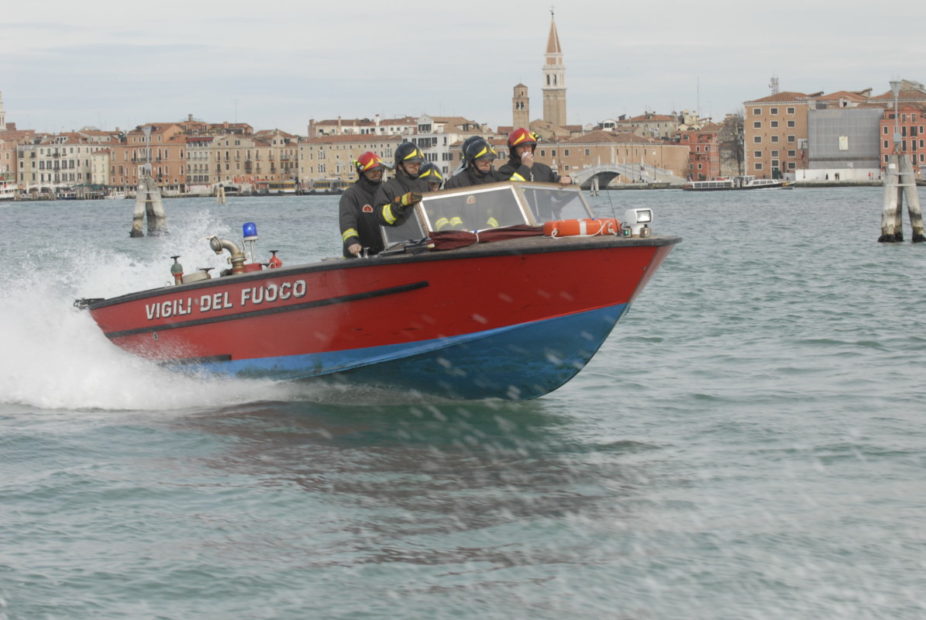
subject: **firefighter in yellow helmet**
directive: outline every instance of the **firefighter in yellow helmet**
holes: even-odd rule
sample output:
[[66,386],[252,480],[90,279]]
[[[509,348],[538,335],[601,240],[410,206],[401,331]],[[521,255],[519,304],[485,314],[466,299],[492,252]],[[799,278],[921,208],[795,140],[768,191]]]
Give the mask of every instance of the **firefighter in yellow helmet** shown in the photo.
[[421,194],[428,191],[427,183],[419,178],[420,169],[424,161],[424,155],[416,145],[410,142],[404,142],[396,147],[395,154],[395,176],[380,186],[375,195],[375,202],[379,224],[390,226],[399,225],[403,223],[416,205],[421,199]]
[[441,189],[444,180],[438,166],[432,162],[422,165],[419,175],[419,179],[424,181],[427,185],[429,191],[433,192]]
[[497,156],[495,149],[482,136],[474,139],[468,139],[468,144],[465,145],[463,155],[465,168],[445,183],[445,189],[453,189],[457,188],[503,181],[508,180],[493,168],[493,163]]

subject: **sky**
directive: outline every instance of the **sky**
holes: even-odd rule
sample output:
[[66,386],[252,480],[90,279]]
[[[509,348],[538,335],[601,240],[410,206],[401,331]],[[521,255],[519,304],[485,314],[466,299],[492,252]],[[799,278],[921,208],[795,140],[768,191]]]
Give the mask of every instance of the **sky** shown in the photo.
[[0,84],[7,120],[21,128],[54,133],[88,127],[129,129],[146,122],[180,121],[190,116],[208,122],[247,122],[257,130],[275,128],[305,136],[309,119],[396,117],[408,115],[461,116],[494,126],[511,124],[512,88],[520,82],[529,87],[531,119],[543,117],[541,79],[552,5],[565,59],[568,123],[587,125],[618,116],[691,110],[718,120],[742,109],[742,102],[770,95],[769,81],[776,75],[780,90],[806,92],[873,89],[874,94],[888,91],[892,78],[926,82],[925,2],[875,3],[869,0],[745,2],[735,0],[669,1],[572,0],[555,5],[524,0],[460,0],[453,2],[382,3],[357,0],[347,3],[311,0],[238,3],[196,0],[137,3],[122,1],[5,0],[0,11]]

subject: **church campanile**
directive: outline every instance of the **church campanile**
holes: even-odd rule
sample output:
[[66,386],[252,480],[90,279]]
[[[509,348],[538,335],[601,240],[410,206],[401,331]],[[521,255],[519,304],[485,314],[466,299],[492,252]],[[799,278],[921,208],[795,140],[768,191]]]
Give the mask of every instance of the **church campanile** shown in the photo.
[[528,128],[530,120],[528,89],[524,84],[519,83],[513,88],[512,109],[512,123],[514,128]]
[[566,99],[565,66],[563,62],[563,56],[552,10],[551,11],[551,22],[543,70],[543,120],[548,122],[555,126],[561,127],[566,125]]

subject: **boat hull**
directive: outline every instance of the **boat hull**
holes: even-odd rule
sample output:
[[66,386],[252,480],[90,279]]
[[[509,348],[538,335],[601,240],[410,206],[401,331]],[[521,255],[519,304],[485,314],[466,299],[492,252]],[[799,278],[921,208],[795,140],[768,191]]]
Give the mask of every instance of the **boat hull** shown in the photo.
[[451,251],[321,263],[225,277],[138,293],[92,303],[90,311],[108,337],[118,346],[155,361],[237,376],[295,380],[320,378],[430,393],[453,398],[534,398],[550,392],[569,380],[590,360],[678,238],[623,239],[616,237],[557,239],[534,237],[474,246]]

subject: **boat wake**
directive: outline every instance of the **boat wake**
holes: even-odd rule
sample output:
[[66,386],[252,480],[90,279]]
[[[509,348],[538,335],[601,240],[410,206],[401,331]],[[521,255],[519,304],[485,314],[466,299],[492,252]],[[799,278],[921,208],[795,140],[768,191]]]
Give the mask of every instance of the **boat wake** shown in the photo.
[[[220,406],[247,402],[291,399],[294,393],[284,384],[263,380],[235,380],[176,373],[119,349],[104,336],[87,311],[75,309],[72,302],[80,296],[121,294],[143,282],[154,288],[169,281],[169,255],[184,252],[193,268],[208,265],[220,266],[219,259],[203,250],[202,234],[183,237],[139,239],[121,251],[58,246],[49,251],[39,248],[17,258],[0,277],[0,286],[8,293],[0,307],[0,342],[4,343],[0,362],[0,403],[51,409],[91,410],[170,410]],[[209,229],[206,224],[196,230]]]

